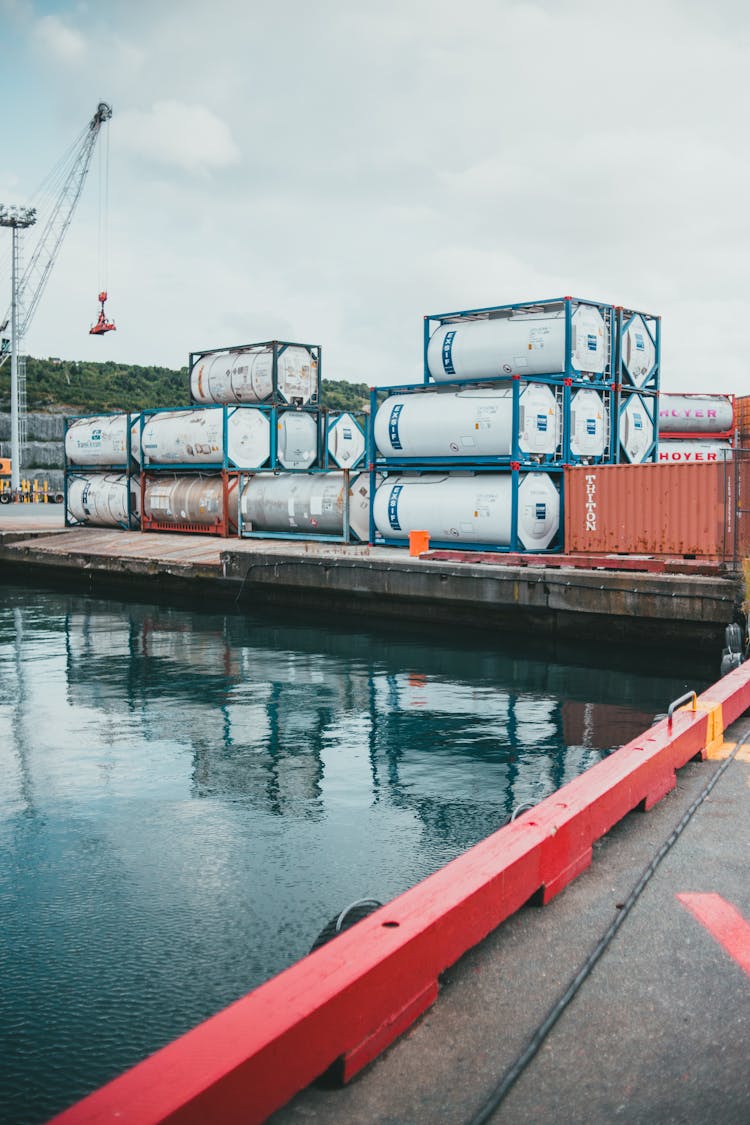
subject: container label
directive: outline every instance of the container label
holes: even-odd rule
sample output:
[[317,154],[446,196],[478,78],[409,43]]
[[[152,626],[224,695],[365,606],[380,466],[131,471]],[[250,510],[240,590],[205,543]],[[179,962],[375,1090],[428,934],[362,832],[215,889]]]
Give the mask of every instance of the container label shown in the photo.
[[596,474],[588,474],[585,476],[586,486],[585,521],[586,531],[595,532],[597,528],[596,511],[597,506],[596,501]]
[[537,502],[535,506],[535,518],[538,520],[545,520],[547,512],[547,507],[546,503],[542,502]]
[[596,436],[596,419],[592,418],[588,418],[586,421],[586,431],[587,435],[592,436]]
[[443,340],[442,349],[442,358],[444,370],[447,374],[455,374],[455,369],[452,360],[452,347],[456,333],[455,329],[447,332]]
[[645,342],[643,334],[640,332],[635,332],[635,344],[636,350],[641,351],[645,351]]
[[398,531],[402,530],[398,517],[398,501],[404,485],[399,484],[393,487],[390,494],[388,504],[388,517],[390,525],[392,529]]
[[596,334],[590,333],[587,336],[587,347],[590,352],[596,352],[598,349],[598,340]]
[[399,420],[404,404],[400,403],[393,406],[389,420],[389,440],[393,448],[399,450],[403,449],[399,436]]
[[537,430],[540,432],[547,432],[547,426],[548,422],[547,415],[543,414],[537,414]]
[[641,414],[633,411],[633,419],[634,429],[639,431],[643,429],[643,422]]

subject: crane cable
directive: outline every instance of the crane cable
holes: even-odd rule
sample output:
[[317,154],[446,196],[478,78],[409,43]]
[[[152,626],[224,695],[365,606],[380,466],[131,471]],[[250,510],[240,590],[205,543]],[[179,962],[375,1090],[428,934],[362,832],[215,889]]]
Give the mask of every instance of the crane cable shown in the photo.
[[617,915],[561,995],[530,1037],[525,1048],[511,1065],[479,1110],[469,1120],[468,1125],[483,1125],[492,1117],[525,1069],[534,1059],[550,1032],[573,1000],[601,957],[607,949],[644,890],[656,870],[684,830],[699,807],[703,803],[743,746],[750,742],[750,731],[742,736],[724,762],[713,774],[703,789],[686,811],[680,821],[646,867]]
[[106,291],[109,271],[109,165],[110,143],[110,130],[107,129],[98,153],[99,191],[98,238],[98,279],[99,291]]

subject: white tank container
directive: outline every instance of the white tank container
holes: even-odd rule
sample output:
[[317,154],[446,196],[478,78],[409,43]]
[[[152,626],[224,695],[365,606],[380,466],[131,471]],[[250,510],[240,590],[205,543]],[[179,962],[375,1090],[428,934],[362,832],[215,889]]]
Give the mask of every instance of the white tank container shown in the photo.
[[[211,408],[160,413],[150,416],[143,426],[142,441],[144,464],[224,464],[223,410]],[[234,467],[242,469],[256,469],[266,464],[270,455],[270,424],[268,412],[253,408],[236,408],[227,412],[227,458]]]
[[[144,505],[145,516],[159,522],[177,527],[188,524],[211,527],[223,517],[223,485],[221,476],[191,476],[163,476],[146,478]],[[237,491],[236,487],[229,490],[229,522],[231,527],[237,528]]]
[[[468,388],[457,392],[430,391],[390,396],[378,409],[374,424],[375,443],[381,456],[393,458],[403,457],[448,459],[462,457],[511,456],[513,446],[513,392],[511,387],[491,388]],[[532,455],[554,455],[560,443],[561,413],[553,392],[549,386],[542,384],[521,384],[519,407],[519,445],[522,452]]]
[[652,371],[656,360],[656,351],[655,344],[641,315],[637,314],[632,319],[628,326],[622,334],[621,345],[621,356],[624,368],[623,375],[632,385],[639,386],[643,385]]
[[[373,509],[374,523],[385,539],[407,540],[411,530],[425,530],[435,542],[477,543],[509,548],[512,537],[512,496],[513,480],[511,474],[482,473],[470,475],[454,474],[390,475],[376,491]],[[520,477],[518,501],[518,535],[520,543],[529,550],[544,550],[554,538],[559,526],[560,500],[558,490],[547,473],[527,473]]]
[[682,395],[661,393],[659,400],[659,433],[689,433],[702,434],[723,433],[731,431],[734,425],[734,417],[733,402],[731,396],[719,394],[713,395],[687,394]]
[[728,440],[667,440],[659,439],[658,458],[659,463],[665,463],[724,462],[732,459],[732,446]]
[[570,447],[572,455],[582,458],[601,458],[606,452],[608,447],[609,431],[609,412],[602,395],[592,389],[583,389],[572,393],[570,408]]
[[647,458],[656,436],[652,413],[640,395],[631,394],[625,407],[620,411],[619,426],[619,436],[621,449],[630,463],[641,463]]
[[[274,398],[273,371],[273,351],[271,347],[256,347],[205,355],[196,361],[191,371],[190,383],[192,398],[199,403],[264,403]],[[318,363],[306,348],[292,345],[280,353],[278,359],[278,396],[280,400],[292,404],[304,405],[317,399],[318,387]]]
[[[344,524],[345,477],[343,472],[322,473],[258,474],[250,479],[243,490],[240,502],[244,529],[257,532],[295,533],[339,536],[343,534]],[[369,474],[360,474],[351,479],[349,509],[350,528],[360,540],[369,538]]]
[[349,412],[345,412],[336,417],[329,415],[328,419],[327,440],[327,448],[329,457],[332,462],[341,468],[355,468],[362,460],[365,453],[365,437],[357,420]]
[[[432,378],[439,382],[466,379],[485,379],[508,375],[527,376],[562,373],[566,370],[565,339],[565,309],[559,306],[542,312],[517,311],[484,320],[461,320],[441,324],[431,336],[427,351],[428,370]],[[609,357],[609,335],[602,314],[596,307],[580,305],[572,313],[571,361],[575,370],[599,375],[605,371]]]
[[277,429],[277,459],[279,464],[286,469],[304,470],[313,466],[318,457],[318,414],[299,411],[285,411],[278,414]]
[[[68,464],[82,466],[127,466],[127,439],[128,413],[119,413],[78,419],[70,423],[65,436],[65,456]],[[134,457],[138,447],[138,418],[131,422],[133,438],[132,448]]]
[[[85,476],[74,476],[69,479],[67,504],[69,518],[86,525],[105,527],[128,527],[128,477],[124,474],[92,474]],[[139,485],[136,479],[130,481],[132,513],[137,519],[139,506]]]

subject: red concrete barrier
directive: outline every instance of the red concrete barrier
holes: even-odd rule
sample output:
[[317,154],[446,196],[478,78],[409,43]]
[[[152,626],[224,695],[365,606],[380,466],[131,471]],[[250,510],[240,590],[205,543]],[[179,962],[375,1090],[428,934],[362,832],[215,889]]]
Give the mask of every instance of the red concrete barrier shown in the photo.
[[648,809],[675,785],[675,771],[692,758],[705,756],[706,745],[723,733],[722,721],[728,724],[750,705],[750,665],[743,665],[699,697],[695,709],[680,710],[587,771],[531,810],[343,934],[55,1118],[55,1125],[101,1125],[117,1120],[130,1125],[232,1123],[260,1122],[335,1062],[346,1081],[404,1031],[437,997],[439,975],[535,894],[545,903],[591,863],[593,843],[636,806]]

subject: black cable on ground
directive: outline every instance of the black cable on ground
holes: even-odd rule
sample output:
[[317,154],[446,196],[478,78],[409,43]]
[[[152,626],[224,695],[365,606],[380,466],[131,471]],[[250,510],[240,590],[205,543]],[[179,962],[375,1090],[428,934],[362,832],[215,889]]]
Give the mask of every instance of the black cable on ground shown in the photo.
[[468,1125],[482,1125],[490,1119],[528,1065],[535,1057],[547,1036],[567,1008],[613,939],[661,862],[682,833],[696,811],[710,793],[739,751],[750,739],[749,731],[738,743],[685,813],[678,824],[645,869],[614,920],[554,1005],[532,1035],[524,1049],[507,1071],[479,1111],[470,1120]]

